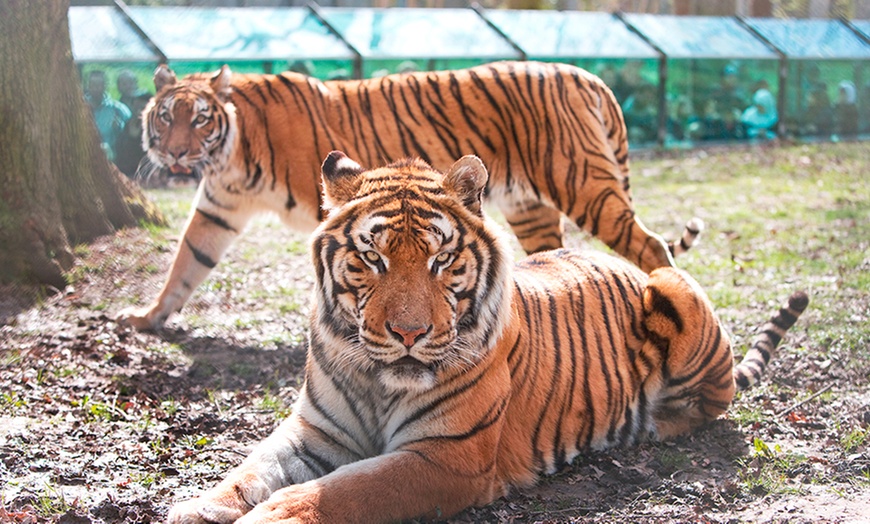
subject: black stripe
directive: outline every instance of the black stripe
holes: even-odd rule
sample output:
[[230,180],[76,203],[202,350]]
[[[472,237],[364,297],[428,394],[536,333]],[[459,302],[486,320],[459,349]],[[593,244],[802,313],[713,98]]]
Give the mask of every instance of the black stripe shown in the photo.
[[213,269],[218,263],[209,256],[193,246],[189,239],[185,238],[185,243],[192,253],[197,261],[208,268]]
[[202,210],[198,208],[195,211],[215,225],[221,228],[234,233],[239,232],[231,226],[222,218],[218,216]]
[[684,326],[682,318],[671,300],[654,287],[647,288],[652,296],[652,311],[661,313],[673,322],[676,328],[678,333],[682,333],[684,329]]

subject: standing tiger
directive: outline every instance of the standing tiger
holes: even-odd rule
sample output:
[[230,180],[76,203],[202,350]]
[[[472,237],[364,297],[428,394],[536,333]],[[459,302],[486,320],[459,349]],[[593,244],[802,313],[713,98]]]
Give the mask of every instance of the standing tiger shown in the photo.
[[198,498],[177,504],[170,513],[169,523],[340,522],[389,522],[418,517],[445,518],[469,506],[488,504],[512,486],[530,486],[540,473],[552,473],[585,450],[679,435],[719,416],[728,408],[736,388],[748,387],[761,376],[775,347],[807,305],[807,295],[798,293],[765,325],[740,365],[735,366],[728,338],[701,287],[684,271],[668,267],[645,273],[625,261],[606,254],[562,249],[532,255],[513,267],[505,236],[480,209],[488,173],[478,157],[464,156],[444,176],[417,159],[367,171],[340,152],[332,152],[323,163],[324,203],[329,215],[312,236],[311,248],[316,278],[305,381],[290,416],[218,485]]
[[[196,172],[203,178],[164,289],[149,307],[123,310],[118,318],[141,329],[161,327],[168,315],[180,309],[256,212],[273,211],[287,224],[302,230],[313,230],[322,218],[318,166],[329,151],[340,148],[370,167],[414,155],[444,171],[462,154],[474,153],[485,161],[491,170],[489,193],[498,205],[527,253],[562,247],[561,213],[646,271],[673,264],[672,252],[661,238],[647,230],[634,213],[629,190],[626,130],[621,111],[610,90],[596,77],[576,67],[554,64],[504,62],[458,71],[405,74],[370,80],[322,82],[290,71],[277,75],[233,75],[225,65],[215,76],[191,75],[180,81],[164,66],[155,73],[156,96],[144,113],[143,141],[150,160],[178,174]],[[691,221],[681,242],[673,246],[676,251],[689,247],[701,224]]]

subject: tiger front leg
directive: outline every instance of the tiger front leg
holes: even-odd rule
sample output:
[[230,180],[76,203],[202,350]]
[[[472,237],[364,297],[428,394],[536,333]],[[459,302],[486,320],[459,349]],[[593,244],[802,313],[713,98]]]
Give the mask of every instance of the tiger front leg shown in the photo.
[[561,248],[563,244],[562,212],[539,200],[531,199],[521,201],[517,199],[516,201],[500,201],[499,207],[522,247],[527,254],[531,254],[543,251]]
[[168,524],[232,523],[269,498],[273,493],[286,486],[305,482],[328,473],[333,468],[325,469],[327,459],[334,467],[353,460],[353,454],[335,444],[318,439],[316,430],[296,414],[285,421],[267,438],[258,444],[247,458],[229,473],[225,479],[199,497],[176,504],[172,509],[167,520]]
[[238,521],[237,524],[272,523],[363,523],[396,522],[419,517],[429,520],[444,519],[472,505],[484,505],[505,493],[504,485],[496,479],[494,473],[494,457],[483,454],[470,459],[468,454],[444,456],[441,452],[417,448],[397,451],[344,466],[321,478],[278,490]]
[[217,264],[226,250],[250,219],[251,214],[216,208],[203,198],[203,186],[201,185],[193,210],[180,241],[167,279],[159,295],[149,306],[125,308],[115,316],[119,323],[131,326],[139,330],[156,330],[161,328],[170,314],[179,311],[197,288]]

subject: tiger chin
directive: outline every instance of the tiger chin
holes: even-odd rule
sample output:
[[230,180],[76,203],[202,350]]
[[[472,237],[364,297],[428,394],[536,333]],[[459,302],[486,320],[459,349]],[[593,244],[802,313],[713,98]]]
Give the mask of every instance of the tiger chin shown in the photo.
[[171,509],[170,523],[234,522],[388,522],[414,518],[447,518],[470,506],[488,504],[512,488],[532,485],[541,474],[554,472],[584,451],[676,436],[715,419],[727,409],[736,391],[758,381],[779,341],[806,307],[809,298],[799,291],[765,325],[740,364],[734,365],[730,342],[701,287],[686,273],[674,268],[655,269],[648,275],[628,262],[602,253],[562,249],[535,254],[513,265],[505,235],[480,209],[488,172],[476,156],[461,157],[444,175],[418,160],[407,160],[369,171],[339,152],[332,152],[322,164],[326,218],[312,237],[311,248],[316,277],[305,380],[291,415],[216,487]]
[[180,79],[164,65],[153,75],[157,93],[143,113],[143,144],[153,169],[163,168],[176,176],[201,176],[200,186],[163,288],[149,305],[121,310],[115,318],[138,329],[160,329],[171,314],[180,310],[256,213],[272,213],[298,231],[312,232],[322,219],[320,164],[330,150],[340,149],[367,166],[409,157],[421,157],[438,170],[447,170],[462,153],[476,153],[491,170],[486,193],[503,214],[526,253],[562,247],[563,220],[569,220],[645,271],[674,264],[674,257],[689,248],[702,229],[700,220],[689,221],[680,240],[669,244],[645,226],[635,212],[630,191],[627,131],[621,109],[609,88],[595,76],[572,65],[529,62],[499,62],[461,70],[391,75],[378,79],[323,82],[291,71],[275,75],[237,74],[225,66],[214,74],[193,74]]

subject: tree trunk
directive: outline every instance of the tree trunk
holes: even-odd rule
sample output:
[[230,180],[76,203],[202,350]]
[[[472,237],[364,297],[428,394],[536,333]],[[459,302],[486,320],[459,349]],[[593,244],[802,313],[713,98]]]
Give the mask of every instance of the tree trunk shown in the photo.
[[89,109],[84,101],[80,80],[72,59],[67,15],[69,0],[32,1],[28,0],[0,0],[0,166],[0,267],[0,281],[28,280],[46,284],[62,289],[65,285],[64,272],[74,261],[71,246],[114,231],[118,228],[137,225],[140,219],[162,221],[159,213],[135,185],[129,182],[107,159],[99,144],[98,134]]

